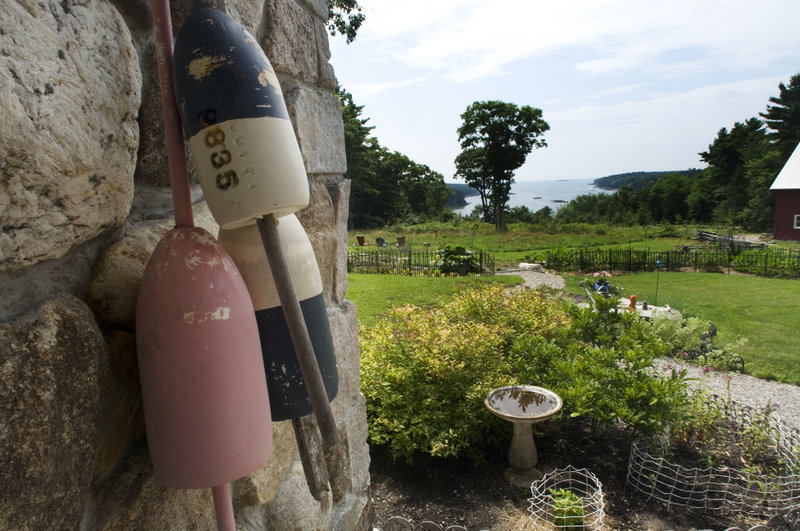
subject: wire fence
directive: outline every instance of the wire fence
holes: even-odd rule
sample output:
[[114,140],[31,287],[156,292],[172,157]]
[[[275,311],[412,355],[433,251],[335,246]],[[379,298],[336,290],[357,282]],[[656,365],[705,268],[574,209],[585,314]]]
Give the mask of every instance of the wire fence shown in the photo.
[[494,275],[495,261],[489,253],[482,251],[470,251],[466,254],[459,256],[448,253],[448,259],[443,261],[442,252],[438,250],[430,251],[419,251],[410,249],[379,249],[373,250],[356,248],[348,252],[348,272],[403,275],[412,276],[425,276],[448,275],[452,273],[463,275]]
[[[685,467],[658,456],[665,455],[668,444],[668,438],[664,437],[649,446],[643,441],[634,441],[629,462],[627,482],[630,487],[651,499],[664,503],[667,507],[680,506],[723,514],[739,514],[775,516],[800,508],[800,477],[795,473],[784,475],[765,474],[739,468],[701,468]],[[772,414],[766,418],[767,428],[779,460],[790,470],[795,471],[800,465],[800,432]],[[714,396],[707,404],[710,412],[722,412],[742,436],[755,429],[763,430],[764,415],[751,408]]]
[[774,248],[768,249],[725,248],[697,246],[685,246],[674,250],[662,251],[624,249],[558,249],[546,251],[545,266],[549,269],[574,272],[615,271],[629,272],[654,271],[659,265],[662,271],[680,271],[738,273],[774,278],[800,279],[800,251],[791,249]]

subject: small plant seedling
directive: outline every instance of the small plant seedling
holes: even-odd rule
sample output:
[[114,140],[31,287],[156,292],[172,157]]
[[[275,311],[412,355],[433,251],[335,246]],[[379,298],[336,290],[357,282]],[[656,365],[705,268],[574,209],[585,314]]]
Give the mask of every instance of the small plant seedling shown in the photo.
[[584,510],[579,496],[569,489],[549,489],[549,494],[552,500],[553,506],[553,523],[557,529],[566,528],[582,528],[584,524]]

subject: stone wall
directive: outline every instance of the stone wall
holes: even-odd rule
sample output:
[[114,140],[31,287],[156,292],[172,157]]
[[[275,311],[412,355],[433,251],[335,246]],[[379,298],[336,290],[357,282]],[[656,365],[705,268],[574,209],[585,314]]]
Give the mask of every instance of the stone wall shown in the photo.
[[[0,529],[215,529],[211,491],[169,489],[155,479],[147,448],[137,369],[134,320],[138,288],[148,257],[160,238],[174,225],[154,57],[149,0],[7,0],[0,11],[0,277],[0,468],[4,487],[0,500]],[[333,409],[346,449],[343,466],[322,477],[314,496],[308,486],[291,421],[273,423],[274,454],[266,466],[232,485],[238,529],[366,529],[371,521],[365,407],[359,388],[359,358],[355,306],[346,299],[346,235],[349,183],[342,175],[346,169],[340,108],[332,93],[336,81],[329,59],[326,0],[226,0],[227,11],[257,37],[278,73],[304,160],[311,193],[310,206],[297,213],[311,240],[320,268],[341,378]],[[218,229],[204,202],[200,188],[193,183],[195,223],[215,234]],[[313,456],[322,452],[312,418],[300,423],[299,434]],[[175,34],[190,9],[191,0],[171,0]]]

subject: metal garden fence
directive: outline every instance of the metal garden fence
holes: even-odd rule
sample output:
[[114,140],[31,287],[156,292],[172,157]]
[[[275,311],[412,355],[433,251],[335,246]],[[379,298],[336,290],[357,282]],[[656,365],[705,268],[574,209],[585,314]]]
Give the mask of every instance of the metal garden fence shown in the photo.
[[[418,251],[410,249],[368,249],[354,248],[348,252],[348,272],[387,274],[415,276],[427,276],[441,274],[447,275],[449,270],[437,264],[440,258],[439,251]],[[470,268],[469,275],[489,275],[494,274],[495,266],[494,260],[489,253],[482,251],[472,251],[469,255],[469,262],[475,266]]]
[[708,248],[696,248],[690,245],[682,248],[666,251],[637,250],[629,249],[581,249],[571,250],[559,249],[547,251],[545,264],[547,268],[562,271],[582,272],[586,273],[603,270],[628,272],[651,271],[656,268],[656,262],[660,260],[663,271],[680,271],[738,273],[775,278],[800,279],[800,251],[788,249],[766,249],[737,251],[730,249]]

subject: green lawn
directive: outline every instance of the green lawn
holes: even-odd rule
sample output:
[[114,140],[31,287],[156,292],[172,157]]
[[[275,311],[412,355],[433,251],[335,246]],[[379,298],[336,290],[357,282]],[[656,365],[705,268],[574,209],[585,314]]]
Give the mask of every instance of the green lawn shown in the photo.
[[[611,282],[621,287],[626,298],[635,293],[637,300],[660,305],[667,304],[689,316],[693,316],[708,320],[715,324],[721,341],[747,340],[741,353],[745,360],[747,373],[800,385],[800,334],[797,329],[800,319],[800,282],[796,281],[709,273],[691,273],[665,272],[661,273],[639,273],[616,276]],[[578,284],[585,276],[565,276],[567,283],[566,290],[575,293],[584,293]]]
[[[636,294],[639,301],[656,302],[656,279],[658,283],[658,305],[668,304],[688,315],[712,321],[717,327],[720,341],[732,341],[743,338],[747,340],[741,352],[746,362],[746,371],[754,375],[800,385],[800,334],[797,329],[800,312],[800,282],[796,281],[705,273],[666,273],[641,273],[616,276],[611,281],[623,288],[623,296]],[[347,297],[357,304],[359,322],[366,326],[373,324],[377,316],[384,313],[390,308],[410,303],[422,306],[445,299],[470,283],[492,281],[516,284],[522,280],[515,276],[499,276],[464,278],[441,278],[359,274],[350,274]],[[586,277],[565,275],[567,283],[566,290],[573,293],[584,293],[577,284]]]
[[499,282],[510,285],[520,284],[524,281],[520,277],[503,275],[472,277],[442,278],[350,273],[348,277],[348,285],[347,298],[355,302],[357,306],[359,322],[367,327],[373,324],[378,316],[385,313],[390,308],[411,304],[422,306],[439,302],[448,298],[456,291],[477,282]]

